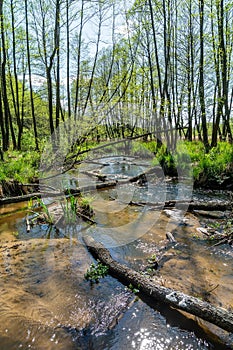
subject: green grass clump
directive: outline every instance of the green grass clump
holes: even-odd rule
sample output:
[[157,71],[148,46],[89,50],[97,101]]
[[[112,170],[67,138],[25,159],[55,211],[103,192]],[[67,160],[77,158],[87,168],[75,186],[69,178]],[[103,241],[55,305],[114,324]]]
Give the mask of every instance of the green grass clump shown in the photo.
[[46,205],[41,198],[37,198],[37,202],[42,211],[44,218],[45,222],[50,225],[52,225],[54,223],[54,219],[50,212],[49,213],[49,209]]
[[76,222],[77,216],[77,198],[76,198],[72,195],[70,195],[70,197],[65,199],[65,201],[60,203],[62,208],[65,221],[66,224],[73,224]]
[[194,178],[197,180],[204,176],[210,181],[214,181],[220,184],[228,178],[232,177],[233,153],[233,146],[226,142],[220,142],[216,147],[212,148],[209,152],[204,154],[200,157],[198,162],[194,166]]

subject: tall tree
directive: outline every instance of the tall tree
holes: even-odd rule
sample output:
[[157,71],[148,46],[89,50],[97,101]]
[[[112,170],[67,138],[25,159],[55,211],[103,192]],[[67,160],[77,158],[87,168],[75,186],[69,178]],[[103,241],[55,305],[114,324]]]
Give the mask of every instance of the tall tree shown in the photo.
[[208,134],[206,116],[205,96],[205,92],[204,71],[204,0],[199,0],[199,19],[200,33],[199,31],[200,47],[199,68],[199,95],[201,114],[202,125],[203,137],[203,141],[205,148],[205,149],[208,153],[209,149],[209,145]]

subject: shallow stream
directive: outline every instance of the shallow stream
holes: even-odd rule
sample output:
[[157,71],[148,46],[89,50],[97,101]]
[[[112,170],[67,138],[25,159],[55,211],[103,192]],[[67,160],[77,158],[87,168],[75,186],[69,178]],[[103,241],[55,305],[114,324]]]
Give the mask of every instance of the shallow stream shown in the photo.
[[[130,183],[99,191],[91,195],[97,224],[91,226],[80,219],[75,225],[71,225],[59,230],[50,229],[48,225],[39,225],[32,228],[30,232],[26,231],[27,202],[1,206],[0,211],[0,276],[0,350],[23,349],[47,350],[54,349],[70,350],[75,349],[134,349],[138,350],[187,349],[233,349],[233,339],[220,329],[201,320],[150,300],[139,294],[139,298],[117,280],[109,276],[103,279],[97,284],[92,284],[84,279],[84,275],[93,260],[82,242],[82,232],[88,233],[105,244],[115,259],[139,271],[145,271],[150,257],[155,254],[159,261],[158,269],[153,272],[153,278],[160,280],[163,285],[209,301],[218,306],[233,309],[233,249],[229,246],[212,247],[196,229],[214,219],[205,219],[176,208],[171,210],[157,210],[150,206],[131,205],[130,201],[135,203],[143,200],[158,202],[174,198],[185,199],[190,195],[190,188],[170,183],[166,181],[159,181],[146,186]],[[114,164],[103,169],[104,173],[134,176],[141,167],[127,165],[122,168],[122,163]],[[193,196],[205,201],[214,199],[223,200],[228,194],[194,192]],[[176,242],[169,242],[166,238],[167,231],[172,232]]]

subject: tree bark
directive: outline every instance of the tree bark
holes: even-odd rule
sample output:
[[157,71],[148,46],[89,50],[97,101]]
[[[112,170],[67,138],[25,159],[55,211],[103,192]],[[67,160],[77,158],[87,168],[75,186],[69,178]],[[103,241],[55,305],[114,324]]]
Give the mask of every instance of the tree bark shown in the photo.
[[209,151],[208,131],[206,117],[205,94],[205,90],[204,73],[204,0],[199,0],[199,9],[200,31],[200,49],[199,70],[199,95],[201,114],[202,125],[203,137],[203,141],[207,154]]
[[83,239],[88,249],[94,257],[98,258],[101,262],[109,267],[109,273],[120,281],[127,284],[132,284],[136,287],[143,293],[151,298],[156,299],[156,300],[199,317],[231,333],[233,329],[233,313],[220,307],[216,307],[209,303],[175,290],[160,285],[152,281],[138,272],[124,265],[119,263],[112,258],[109,252],[101,243],[97,242],[92,238],[86,235]]

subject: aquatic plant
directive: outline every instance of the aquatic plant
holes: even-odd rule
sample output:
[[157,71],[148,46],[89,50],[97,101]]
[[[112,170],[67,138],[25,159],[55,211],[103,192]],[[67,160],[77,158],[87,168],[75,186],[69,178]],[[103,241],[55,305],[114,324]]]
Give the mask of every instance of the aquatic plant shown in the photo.
[[73,224],[76,222],[77,216],[77,198],[76,198],[72,195],[70,195],[69,198],[65,198],[65,201],[61,202],[61,206],[63,211],[65,222],[68,224]]
[[19,232],[17,231],[13,231],[12,234],[15,238],[18,238],[19,234]]
[[153,264],[157,262],[157,258],[156,254],[152,254],[150,258],[148,258],[148,262],[149,264]]
[[132,293],[136,294],[139,293],[140,289],[139,291],[140,287],[140,284],[137,285],[137,289],[131,282],[128,287],[128,289],[130,289]]
[[86,279],[92,282],[98,283],[100,278],[104,278],[108,273],[109,267],[103,264],[98,260],[97,259],[97,264],[93,263],[92,263],[87,271],[84,276],[85,278]]
[[158,259],[156,255],[157,254],[152,254],[150,258],[147,259],[147,261],[149,265],[147,269],[148,274],[149,273],[153,273],[155,269],[156,271],[158,267]]
[[47,224],[52,225],[54,220],[53,219],[52,215],[50,213],[48,208],[45,204],[42,199],[38,198],[37,197],[37,202],[40,207],[41,207],[43,214],[45,220]]
[[92,217],[94,214],[93,207],[92,209],[91,203],[93,200],[93,198],[91,197],[81,197],[81,199],[79,201],[79,206],[78,211],[82,214],[89,217]]

